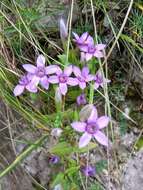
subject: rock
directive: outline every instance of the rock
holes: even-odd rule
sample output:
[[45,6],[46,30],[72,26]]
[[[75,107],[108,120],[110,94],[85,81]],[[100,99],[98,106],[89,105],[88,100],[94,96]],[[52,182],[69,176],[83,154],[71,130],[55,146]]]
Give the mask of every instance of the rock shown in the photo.
[[129,159],[124,169],[121,182],[122,182],[122,190],[139,190],[143,189],[143,149],[141,149],[134,158]]
[[[36,24],[41,26],[45,28],[48,28],[48,32],[51,29],[57,30],[58,26],[58,22],[61,17],[65,19],[66,20],[68,20],[68,16],[70,12],[71,7],[71,3],[67,1],[67,2],[62,1],[60,0],[56,0],[52,2],[51,0],[49,3],[49,0],[46,0],[38,6],[38,10],[42,17],[42,18],[37,21]],[[73,23],[77,20],[79,12],[78,13],[79,9],[78,6],[76,2],[74,2],[74,4],[72,20]],[[34,3],[35,5],[35,0]]]

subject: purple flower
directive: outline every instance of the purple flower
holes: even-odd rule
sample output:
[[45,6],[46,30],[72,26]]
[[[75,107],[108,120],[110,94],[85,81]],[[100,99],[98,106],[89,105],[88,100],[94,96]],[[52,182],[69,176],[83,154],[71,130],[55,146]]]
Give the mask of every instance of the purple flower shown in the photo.
[[89,70],[87,66],[86,68],[86,66],[82,68],[82,72],[77,66],[73,66],[73,72],[76,77],[78,81],[78,83],[81,89],[84,89],[86,87],[86,83],[93,80],[94,78],[94,76],[90,74],[89,75]]
[[99,44],[95,45],[91,44],[88,44],[88,45],[83,48],[85,49],[81,49],[81,61],[88,61],[93,57],[101,58],[104,57],[104,53],[102,51],[105,47],[107,45],[103,44]]
[[31,92],[36,93],[37,91],[37,87],[33,85],[31,85],[31,80],[33,76],[34,75],[28,74],[27,75],[23,75],[19,81],[19,84],[15,86],[17,87],[14,88],[14,95],[17,96],[21,95],[24,91],[26,89]]
[[81,61],[89,61],[92,57],[96,57],[99,58],[104,57],[103,51],[102,51],[105,47],[107,45],[103,44],[100,44],[94,45],[94,41],[92,37],[87,33],[89,32],[87,32],[83,33],[79,38],[78,34],[74,33],[73,34],[75,38],[74,40],[81,52]]
[[65,40],[68,36],[68,32],[67,27],[64,20],[61,18],[59,22],[60,32],[60,36],[62,40]]
[[55,84],[59,83],[59,88],[62,95],[65,95],[66,94],[68,89],[67,85],[74,86],[78,85],[78,80],[75,78],[69,76],[72,74],[73,68],[72,70],[72,65],[68,66],[63,70],[65,71],[63,71],[59,68],[58,68],[56,73],[57,75],[50,76],[49,78],[49,82],[53,84]]
[[90,45],[94,45],[94,41],[92,37],[88,34],[88,32],[83,33],[80,37],[78,36],[79,35],[73,32],[73,34],[75,38],[74,40],[81,52],[82,51],[87,51],[87,47],[90,43]]
[[77,97],[77,104],[78,106],[83,105],[85,105],[87,103],[86,99],[85,94],[82,93],[82,94]]
[[79,148],[81,148],[85,146],[89,143],[92,138],[94,138],[101,144],[105,146],[108,146],[108,139],[100,130],[108,125],[109,121],[109,117],[105,116],[98,117],[97,109],[94,106],[92,110],[92,111],[88,119],[84,122],[79,122],[77,121],[72,123],[71,125],[76,131],[80,132],[84,132],[84,133],[81,137],[79,143]]
[[104,78],[100,70],[98,71],[97,72],[94,79],[95,83],[94,84],[94,89],[99,89],[97,88],[101,86],[102,88],[104,84],[104,83],[108,83],[111,81],[108,79]]
[[52,164],[57,164],[60,160],[61,159],[57,156],[54,155],[50,157],[49,162]]
[[56,72],[57,68],[57,66],[55,65],[47,66],[46,68],[45,63],[45,57],[43,55],[39,55],[37,59],[37,63],[36,61],[37,67],[31,64],[24,64],[23,67],[27,72],[33,75],[33,77],[31,83],[31,84],[35,86],[36,84],[36,86],[40,83],[43,88],[48,89],[49,87],[48,74],[52,74]]
[[88,177],[92,177],[95,176],[96,172],[95,168],[90,165],[86,166],[85,166],[81,168],[82,173],[86,176]]

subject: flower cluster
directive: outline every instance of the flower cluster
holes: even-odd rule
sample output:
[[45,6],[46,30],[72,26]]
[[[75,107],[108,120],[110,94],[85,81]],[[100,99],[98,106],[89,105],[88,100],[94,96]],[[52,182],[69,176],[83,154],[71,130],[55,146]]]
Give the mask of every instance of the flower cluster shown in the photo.
[[[60,93],[65,96],[68,90],[68,86],[75,86],[79,85],[79,86],[82,90],[86,88],[87,84],[91,81],[95,81],[94,86],[96,90],[99,86],[103,86],[104,82],[109,82],[109,80],[108,79],[104,79],[103,76],[99,70],[96,75],[94,75],[90,74],[89,68],[86,66],[83,67],[81,71],[79,67],[72,65],[67,66],[62,72],[62,69],[57,65],[55,65],[45,66],[45,58],[43,55],[39,55],[36,62],[36,66],[35,66],[31,64],[24,64],[23,67],[27,72],[27,74],[23,75],[19,81],[19,83],[14,89],[14,95],[17,96],[21,95],[24,91],[26,89],[31,92],[35,93],[37,92],[38,84],[40,84],[44,89],[48,90],[50,82],[52,84],[57,84],[59,85]],[[74,75],[74,77],[72,76],[70,75]]]
[[80,50],[81,54],[81,61],[88,61],[94,57],[100,58],[104,57],[104,55],[103,51],[106,46],[105,44],[99,44],[95,45],[94,42],[94,41],[93,37],[88,34],[88,32],[83,33],[80,37],[78,34],[77,34],[73,32],[73,34],[75,38],[74,40]]
[[[46,61],[44,55],[39,55],[36,61],[36,65],[28,64],[24,64],[23,67],[27,73],[20,78],[19,82],[14,89],[14,95],[17,96],[21,95],[25,91],[23,90],[28,90],[29,92],[36,93],[38,92],[38,85],[47,90],[49,89],[49,84],[57,85],[55,96],[56,102],[62,101],[62,95],[66,95],[69,86],[78,86],[83,91],[87,86],[90,82],[94,83],[94,90],[98,89],[99,87],[103,87],[105,83],[111,82],[103,76],[102,72],[99,69],[96,74],[90,74],[90,71],[88,65],[84,65],[81,69],[76,65],[68,65],[62,70],[60,66],[56,65],[52,65],[46,66]],[[106,116],[98,117],[97,111],[94,106],[88,119],[84,121],[74,121],[71,125],[76,131],[85,133],[81,137],[79,141],[79,147],[81,148],[85,146],[89,143],[92,138],[96,139],[101,145],[108,146],[108,139],[100,130],[108,125],[109,121],[109,117]],[[74,41],[80,50],[81,56],[81,61],[88,61],[92,58],[95,57],[99,58],[104,57],[104,52],[105,44],[95,44],[93,37],[88,34],[88,32],[84,32],[80,37],[77,33],[73,33],[74,37]],[[60,19],[60,33],[62,41],[66,40],[68,35],[68,31],[63,19]],[[84,93],[83,93],[77,97],[77,106],[84,105],[88,102],[87,101]],[[62,130],[58,128],[52,129],[51,135],[57,137],[61,136]]]

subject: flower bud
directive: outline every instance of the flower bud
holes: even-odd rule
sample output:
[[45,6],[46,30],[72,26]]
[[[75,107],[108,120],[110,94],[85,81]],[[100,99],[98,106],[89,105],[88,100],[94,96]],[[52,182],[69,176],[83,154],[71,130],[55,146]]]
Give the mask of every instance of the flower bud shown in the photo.
[[61,159],[57,156],[54,155],[50,157],[49,162],[52,164],[57,164],[60,160]]
[[87,101],[86,100],[85,94],[82,94],[78,96],[76,100],[77,101],[77,105],[80,106],[81,105],[85,105]]
[[86,166],[82,168],[81,169],[82,172],[85,176],[90,177],[96,176],[95,175],[96,173],[95,168],[90,165]]
[[61,103],[62,101],[62,95],[58,86],[55,91],[55,102],[57,103]]
[[81,122],[82,121],[86,121],[88,119],[92,112],[94,108],[94,105],[92,104],[88,104],[84,106],[81,110],[79,114]]
[[62,41],[65,41],[67,39],[68,35],[68,30],[64,20],[63,19],[62,17],[59,22],[60,32],[60,36]]
[[62,106],[62,95],[58,86],[55,90],[55,103],[57,111],[60,111]]
[[55,137],[60,137],[63,130],[59,128],[54,128],[53,130],[52,128],[51,135]]

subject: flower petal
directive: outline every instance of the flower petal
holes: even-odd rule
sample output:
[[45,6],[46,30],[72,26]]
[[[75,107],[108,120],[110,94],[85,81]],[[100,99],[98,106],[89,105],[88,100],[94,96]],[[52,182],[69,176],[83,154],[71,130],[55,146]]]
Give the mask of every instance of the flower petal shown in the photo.
[[22,65],[25,70],[30,73],[35,74],[36,70],[36,67],[33,65],[29,64],[25,64],[23,65]]
[[42,54],[38,56],[36,63],[38,67],[43,67],[45,64],[45,58]]
[[86,53],[85,57],[86,61],[88,61],[94,56],[92,54]]
[[106,128],[108,124],[110,120],[111,119],[107,116],[102,116],[98,118],[96,122],[99,128],[100,129],[104,128],[105,126]]
[[79,86],[82,90],[86,88],[86,83],[84,82],[79,82]]
[[93,106],[91,113],[88,119],[88,122],[96,122],[98,115],[97,110],[95,106]]
[[82,68],[82,73],[81,71],[82,75],[82,76],[86,77],[89,73],[89,68],[86,66]]
[[68,77],[67,84],[71,86],[75,86],[78,85],[78,80],[77,79],[72,77]]
[[81,71],[80,70],[77,66],[73,66],[73,72],[76,77],[82,76],[81,75]]
[[22,94],[24,90],[25,87],[22,85],[16,85],[16,87],[15,87],[13,92],[14,94],[14,96],[18,96]]
[[92,137],[92,135],[87,133],[84,133],[81,137],[79,143],[79,148],[82,148],[86,146],[90,141]]
[[104,80],[105,83],[110,83],[112,81],[106,78]]
[[37,93],[38,89],[36,88],[38,87],[30,83],[26,86],[26,88],[29,92],[36,93]]
[[71,65],[67,66],[64,70],[64,74],[67,76],[70,76],[73,70],[73,66]]
[[82,52],[81,53],[80,61],[83,62],[86,60],[86,53]]
[[100,58],[104,57],[104,56],[103,52],[96,50],[94,54],[95,57]]
[[55,65],[52,65],[48,66],[45,68],[46,72],[47,75],[52,74],[59,72],[63,72],[62,71],[59,67],[60,66]]
[[52,75],[54,76],[50,76],[48,80],[50,83],[55,84],[59,83],[59,79],[57,75]]
[[49,77],[45,76],[41,78],[40,81],[41,86],[47,90],[48,90],[49,86],[49,83],[48,78]]
[[94,88],[95,90],[99,88],[100,85],[98,85],[100,84],[95,82],[94,84]]
[[85,32],[81,35],[80,40],[80,41],[85,42],[83,41],[87,40],[88,34],[89,36],[88,32]]
[[86,82],[92,81],[94,79],[94,75],[90,74],[86,77]]
[[105,146],[108,146],[108,139],[105,135],[105,134],[100,131],[97,131],[95,135],[94,136],[97,141],[101,144]]
[[78,45],[78,47],[80,50],[80,51],[84,52],[88,52],[88,46],[86,45]]
[[94,45],[94,41],[93,37],[92,37],[89,35],[86,41],[89,45]]
[[30,83],[31,85],[36,86],[39,84],[40,80],[40,78],[36,76],[33,76],[33,77]]
[[30,73],[26,73],[28,74],[26,75],[29,81],[33,80],[32,79],[35,75]]
[[71,123],[72,129],[73,127],[76,131],[80,132],[84,132],[85,131],[86,123],[84,122],[75,122]]
[[99,70],[96,72],[95,79],[98,78],[103,78],[103,72],[102,74],[101,70]]
[[75,39],[78,40],[79,39],[79,35],[77,33],[73,32],[71,33],[73,34]]
[[94,46],[96,47],[95,48],[98,50],[102,50],[107,46],[104,44],[98,44]]
[[66,94],[68,89],[67,88],[67,84],[65,83],[60,83],[59,86],[60,90],[62,95],[65,95]]

